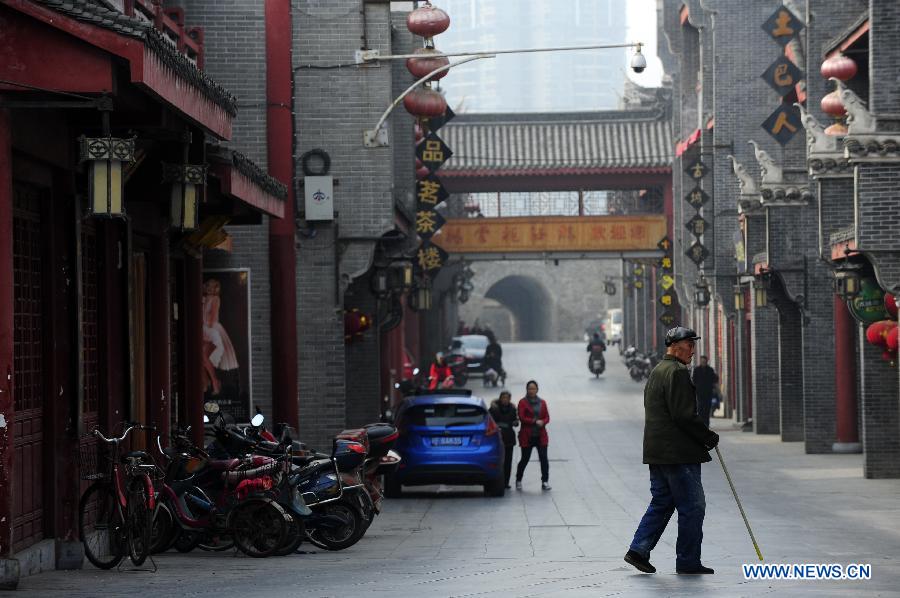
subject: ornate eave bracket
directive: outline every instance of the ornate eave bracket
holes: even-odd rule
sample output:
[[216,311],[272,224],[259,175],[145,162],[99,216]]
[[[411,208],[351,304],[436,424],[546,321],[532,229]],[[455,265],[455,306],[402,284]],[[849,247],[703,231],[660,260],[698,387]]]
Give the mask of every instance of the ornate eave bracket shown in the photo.
[[798,103],[794,105],[801,111],[801,120],[807,135],[807,158],[808,174],[814,178],[839,177],[852,176],[850,161],[845,157],[841,137],[826,134],[824,128],[812,114],[806,110],[804,106]]
[[894,114],[875,115],[869,111],[866,105],[854,92],[838,79],[832,78],[836,85],[842,102],[848,114],[847,121],[848,131],[843,140],[843,157],[852,163],[869,162],[900,162],[900,115]]
[[759,191],[763,207],[786,207],[807,205],[813,196],[809,184],[806,170],[787,169],[783,168],[764,150],[753,140],[748,141],[754,148],[755,155],[759,166],[762,180],[759,186]]
[[732,161],[733,171],[739,182],[740,190],[740,194],[737,201],[739,214],[750,214],[762,212],[763,208],[759,187],[753,177],[749,174],[741,163],[732,155],[727,156]]

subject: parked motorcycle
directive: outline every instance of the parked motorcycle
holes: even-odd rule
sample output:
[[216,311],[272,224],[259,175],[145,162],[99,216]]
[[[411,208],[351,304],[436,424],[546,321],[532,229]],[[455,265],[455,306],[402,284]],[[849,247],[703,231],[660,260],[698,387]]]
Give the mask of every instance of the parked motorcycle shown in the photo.
[[468,381],[468,370],[467,359],[465,355],[460,353],[452,353],[445,358],[452,374],[452,385],[445,388],[460,387],[465,386]]
[[660,360],[659,355],[652,353],[644,354],[636,353],[629,370],[629,374],[632,379],[637,382],[641,382],[649,377],[650,373]]

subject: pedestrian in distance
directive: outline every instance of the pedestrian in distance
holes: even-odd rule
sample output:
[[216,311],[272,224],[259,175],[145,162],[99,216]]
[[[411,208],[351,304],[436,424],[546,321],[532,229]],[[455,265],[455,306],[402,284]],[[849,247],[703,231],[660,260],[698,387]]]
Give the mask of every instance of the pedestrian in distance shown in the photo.
[[701,464],[712,460],[707,452],[717,446],[720,437],[704,424],[696,410],[696,394],[687,365],[693,359],[695,343],[699,338],[693,330],[677,326],[667,332],[665,340],[667,351],[663,359],[651,372],[644,390],[645,422],[643,445],[643,463],[649,465],[651,501],[639,524],[624,560],[642,572],[656,573],[649,557],[674,512],[678,511],[678,534],[676,544],[676,572],[680,574],[713,574],[713,569],[705,567],[701,561],[702,528],[706,504],[701,478]]
[[510,489],[510,480],[514,447],[516,443],[516,437],[514,429],[519,426],[519,421],[516,407],[511,402],[511,393],[507,391],[502,391],[497,399],[492,402],[489,411],[491,416],[500,429],[505,450],[504,473],[505,487]]
[[708,356],[700,356],[700,364],[694,368],[692,380],[696,390],[698,415],[709,428],[711,408],[719,378],[714,369],[708,365]]
[[518,417],[522,425],[519,434],[519,443],[521,451],[521,456],[517,467],[516,480],[516,490],[521,490],[524,471],[530,459],[533,447],[537,449],[541,467],[542,485],[542,490],[547,491],[551,490],[549,483],[549,465],[547,454],[549,439],[546,427],[550,420],[550,417],[546,401],[538,396],[538,385],[536,381],[532,380],[526,384],[526,396],[518,401]]

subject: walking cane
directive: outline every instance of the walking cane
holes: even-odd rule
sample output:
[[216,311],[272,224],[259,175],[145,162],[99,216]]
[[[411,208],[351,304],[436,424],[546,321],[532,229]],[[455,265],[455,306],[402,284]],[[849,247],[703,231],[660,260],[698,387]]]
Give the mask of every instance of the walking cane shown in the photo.
[[716,446],[715,450],[721,465],[742,517],[758,557],[760,561],[764,561],[762,554],[753,533],[748,520],[738,496],[718,446]]

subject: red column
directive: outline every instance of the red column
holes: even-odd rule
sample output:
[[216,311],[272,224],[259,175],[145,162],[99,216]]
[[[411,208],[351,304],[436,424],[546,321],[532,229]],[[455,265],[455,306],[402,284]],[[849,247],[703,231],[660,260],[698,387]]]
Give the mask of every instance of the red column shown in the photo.
[[671,177],[666,182],[663,186],[664,202],[664,210],[667,222],[667,234],[674,242],[673,235],[674,207],[673,203],[673,192],[674,194]]
[[102,220],[104,260],[102,295],[103,318],[101,354],[105,364],[100,401],[99,427],[105,434],[125,418],[128,408],[128,392],[127,379],[129,371],[127,325],[127,293],[128,283],[125,274],[128,270],[130,259],[124,234],[125,226],[120,220]]
[[[171,314],[170,273],[168,239],[166,233],[154,236],[150,256],[149,296],[150,312],[150,321],[148,325],[150,360],[148,405],[150,409],[148,424],[156,427],[156,433],[161,436],[165,444],[169,437],[171,395]],[[149,442],[150,447],[156,442]]]
[[187,421],[192,428],[191,435],[194,442],[202,447],[203,441],[203,411],[202,407],[204,391],[201,373],[203,366],[202,350],[202,258],[187,256],[185,260],[185,307],[184,311],[185,323],[185,369],[187,376],[185,383],[185,394]]
[[835,452],[856,452],[860,451],[857,427],[857,414],[855,330],[855,324],[844,301],[835,294],[833,307],[835,334],[835,376],[837,433]]
[[12,165],[9,111],[0,108],[0,558],[11,556],[12,536],[12,494],[10,486],[13,464],[13,447],[12,422],[14,414],[13,391],[12,387],[14,338],[13,259],[13,224]]
[[291,40],[292,28],[290,0],[265,0],[267,84],[267,124],[268,164],[270,174],[288,187],[283,219],[270,218],[269,261],[270,266],[273,416],[275,422],[285,422],[296,428],[299,424],[298,409],[296,289],[296,258],[294,246],[294,205],[292,144],[294,131],[291,112],[292,100]]

